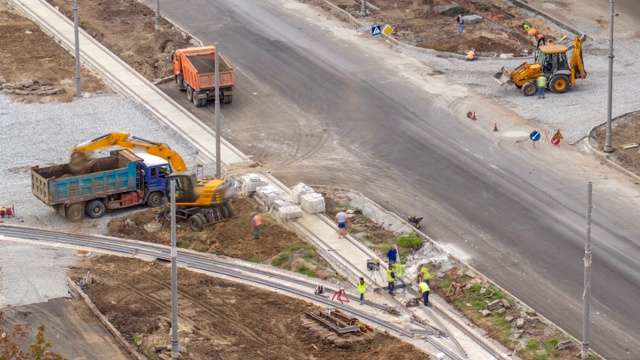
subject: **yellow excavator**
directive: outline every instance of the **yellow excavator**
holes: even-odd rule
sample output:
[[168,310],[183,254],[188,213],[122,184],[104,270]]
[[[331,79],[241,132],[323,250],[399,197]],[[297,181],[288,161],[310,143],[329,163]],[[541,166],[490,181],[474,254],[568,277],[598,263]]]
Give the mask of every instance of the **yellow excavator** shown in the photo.
[[[236,192],[232,183],[225,179],[201,180],[197,179],[195,173],[188,170],[184,161],[180,155],[165,144],[155,142],[132,136],[125,132],[114,132],[77,145],[73,149],[69,166],[74,174],[81,173],[87,163],[86,153],[103,149],[113,146],[118,146],[139,153],[141,152],[161,158],[167,161],[173,171],[161,176],[166,179],[165,195],[168,199],[170,191],[169,186],[171,180],[175,180],[175,189],[176,217],[188,220],[192,231],[202,231],[205,225],[216,223],[232,217],[233,212],[229,202]],[[162,213],[166,220],[170,220],[170,207],[168,204]]]
[[550,91],[557,93],[564,93],[571,87],[575,85],[576,78],[585,79],[587,75],[584,66],[582,51],[582,39],[577,36],[574,40],[574,46],[571,57],[568,61],[567,56],[568,46],[560,45],[544,45],[539,47],[534,56],[535,63],[531,64],[526,62],[522,64],[514,70],[510,72],[504,67],[494,77],[500,85],[513,84],[520,89],[525,96],[533,96],[536,92],[536,80],[541,74],[545,74],[548,80],[547,85]]

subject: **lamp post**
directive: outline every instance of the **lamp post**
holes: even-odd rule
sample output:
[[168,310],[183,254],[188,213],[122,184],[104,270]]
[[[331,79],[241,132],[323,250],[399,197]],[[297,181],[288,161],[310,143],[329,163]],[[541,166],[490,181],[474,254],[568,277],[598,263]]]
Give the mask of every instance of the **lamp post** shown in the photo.
[[171,180],[170,185],[170,189],[171,203],[170,207],[171,215],[171,289],[172,305],[171,350],[171,358],[176,360],[179,356],[178,327],[178,311],[177,288],[177,258],[176,235],[176,209],[175,204],[176,200],[175,193],[175,180]]
[[362,0],[361,3],[361,11],[360,15],[364,17],[365,16],[367,15],[366,6],[366,0]]
[[607,113],[606,134],[605,145],[603,151],[607,153],[613,152],[611,133],[612,109],[612,88],[613,66],[613,61],[614,57],[613,50],[613,40],[614,18],[614,4],[615,0],[610,0],[610,45],[608,59],[609,57],[609,66],[608,89],[608,104]]
[[215,61],[214,65],[215,73],[215,117],[216,155],[216,178],[219,179],[221,178],[221,157],[220,134],[220,94],[219,85],[220,81],[219,72],[219,42],[214,42],[215,50]]
[[591,266],[592,262],[591,245],[591,222],[592,200],[592,183],[588,182],[587,207],[587,218],[585,247],[584,264],[584,275],[583,310],[583,335],[581,351],[581,355],[582,359],[588,359],[589,355],[589,306],[591,283],[590,285],[591,277]]
[[74,0],[73,8],[74,18],[74,27],[75,53],[76,87],[76,97],[81,97],[81,81],[80,69],[79,38],[79,30],[78,9],[79,11],[78,4],[78,0]]
[[158,30],[162,29],[161,28],[160,21],[160,0],[156,0],[156,15],[155,20],[156,20],[155,24],[155,28]]

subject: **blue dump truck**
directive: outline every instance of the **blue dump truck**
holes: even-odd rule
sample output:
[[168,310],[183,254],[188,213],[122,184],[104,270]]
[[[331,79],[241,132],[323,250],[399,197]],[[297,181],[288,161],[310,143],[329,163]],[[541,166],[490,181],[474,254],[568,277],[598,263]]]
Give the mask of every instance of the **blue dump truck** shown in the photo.
[[99,218],[104,215],[107,209],[116,209],[145,204],[151,207],[161,206],[166,195],[167,183],[166,176],[173,172],[167,160],[148,154],[135,154],[127,149],[111,151],[110,156],[87,160],[80,175],[67,164],[62,164],[42,167],[36,166],[31,168],[32,188],[33,194],[47,205],[51,206],[58,211],[60,215],[74,222],[82,221],[85,213],[92,218]]

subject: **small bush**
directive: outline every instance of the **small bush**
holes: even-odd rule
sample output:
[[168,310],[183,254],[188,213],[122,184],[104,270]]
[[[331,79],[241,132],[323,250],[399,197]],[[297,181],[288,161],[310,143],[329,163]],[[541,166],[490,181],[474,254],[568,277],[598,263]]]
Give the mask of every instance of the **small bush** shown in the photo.
[[289,258],[290,257],[289,254],[280,254],[278,257],[273,260],[272,259],[271,265],[274,266],[278,267],[284,264]]
[[297,272],[307,276],[317,278],[318,276],[316,273],[306,267],[302,265],[298,267]]
[[537,350],[539,346],[538,342],[534,340],[529,340],[527,343],[527,349],[530,350]]
[[302,248],[302,246],[298,244],[294,245],[293,245],[288,248],[288,251],[294,252],[297,251]]
[[476,283],[477,284],[473,284],[470,289],[472,291],[470,292],[479,293],[482,288],[482,284]]
[[176,246],[180,248],[187,249],[189,249],[190,244],[188,243],[190,242],[182,241],[176,241]]
[[256,257],[257,258],[251,258],[247,260],[247,261],[255,263],[260,263],[262,260],[261,259]]
[[399,247],[408,249],[412,249],[417,250],[423,246],[423,240],[415,233],[411,232],[398,237],[396,241]]

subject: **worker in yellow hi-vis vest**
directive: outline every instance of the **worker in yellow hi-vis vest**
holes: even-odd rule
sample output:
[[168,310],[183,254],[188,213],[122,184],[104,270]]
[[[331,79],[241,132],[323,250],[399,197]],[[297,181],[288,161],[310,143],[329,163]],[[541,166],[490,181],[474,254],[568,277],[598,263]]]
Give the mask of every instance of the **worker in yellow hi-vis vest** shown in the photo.
[[360,294],[360,304],[363,304],[364,298],[364,294],[366,293],[367,285],[364,280],[361,276],[357,285],[357,289],[359,294]]
[[419,285],[421,293],[423,297],[424,304],[425,306],[429,306],[429,302],[428,299],[430,291],[430,287],[424,281],[419,283]]

